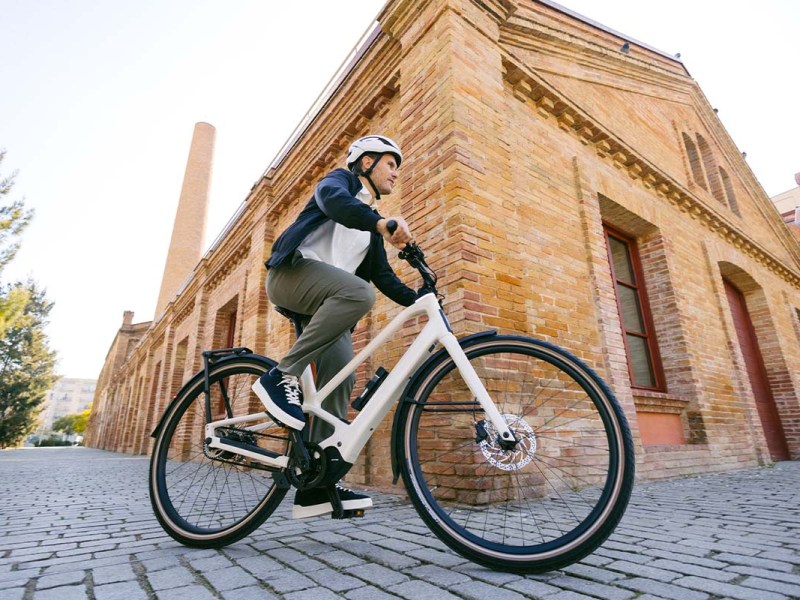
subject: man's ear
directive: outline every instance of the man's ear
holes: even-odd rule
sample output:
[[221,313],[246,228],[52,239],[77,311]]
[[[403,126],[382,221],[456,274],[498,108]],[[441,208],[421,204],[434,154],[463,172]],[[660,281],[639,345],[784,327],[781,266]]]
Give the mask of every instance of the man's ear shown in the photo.
[[374,158],[368,155],[364,155],[361,159],[361,172],[367,172],[372,165],[374,161]]

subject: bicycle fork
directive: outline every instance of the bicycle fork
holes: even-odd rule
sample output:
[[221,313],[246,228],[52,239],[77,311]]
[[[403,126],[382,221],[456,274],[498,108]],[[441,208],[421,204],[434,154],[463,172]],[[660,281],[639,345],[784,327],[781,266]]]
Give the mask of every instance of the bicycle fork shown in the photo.
[[462,376],[466,385],[498,433],[498,443],[506,450],[512,449],[518,441],[486,390],[483,384],[460,345],[457,338],[450,332],[439,340],[453,360]]

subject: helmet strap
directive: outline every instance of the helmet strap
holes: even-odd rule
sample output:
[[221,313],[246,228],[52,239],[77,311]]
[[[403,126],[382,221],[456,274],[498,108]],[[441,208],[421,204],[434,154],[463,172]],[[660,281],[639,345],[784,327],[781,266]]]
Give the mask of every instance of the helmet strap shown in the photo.
[[360,171],[359,175],[364,176],[367,180],[371,187],[374,193],[375,200],[379,200],[381,197],[381,195],[371,178],[371,174],[378,161],[382,158],[383,154],[380,154],[375,158],[370,166],[366,171],[362,171],[359,164],[359,171]]

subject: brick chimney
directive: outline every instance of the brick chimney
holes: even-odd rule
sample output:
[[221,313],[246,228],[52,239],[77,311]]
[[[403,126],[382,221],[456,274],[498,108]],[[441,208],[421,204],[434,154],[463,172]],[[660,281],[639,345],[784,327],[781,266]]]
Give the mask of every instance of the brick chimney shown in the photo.
[[190,274],[202,257],[205,241],[205,233],[216,130],[212,125],[200,122],[195,125],[170,243],[155,314],[156,319],[160,316],[168,304],[173,300],[181,285]]

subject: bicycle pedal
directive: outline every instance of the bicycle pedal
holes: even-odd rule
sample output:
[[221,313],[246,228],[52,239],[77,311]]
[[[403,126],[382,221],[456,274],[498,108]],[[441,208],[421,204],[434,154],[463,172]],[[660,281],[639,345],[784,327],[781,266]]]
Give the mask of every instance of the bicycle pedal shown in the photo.
[[360,518],[365,516],[365,509],[354,509],[352,510],[347,510],[343,511],[341,516],[336,516],[336,512],[332,513],[332,519],[339,519]]

